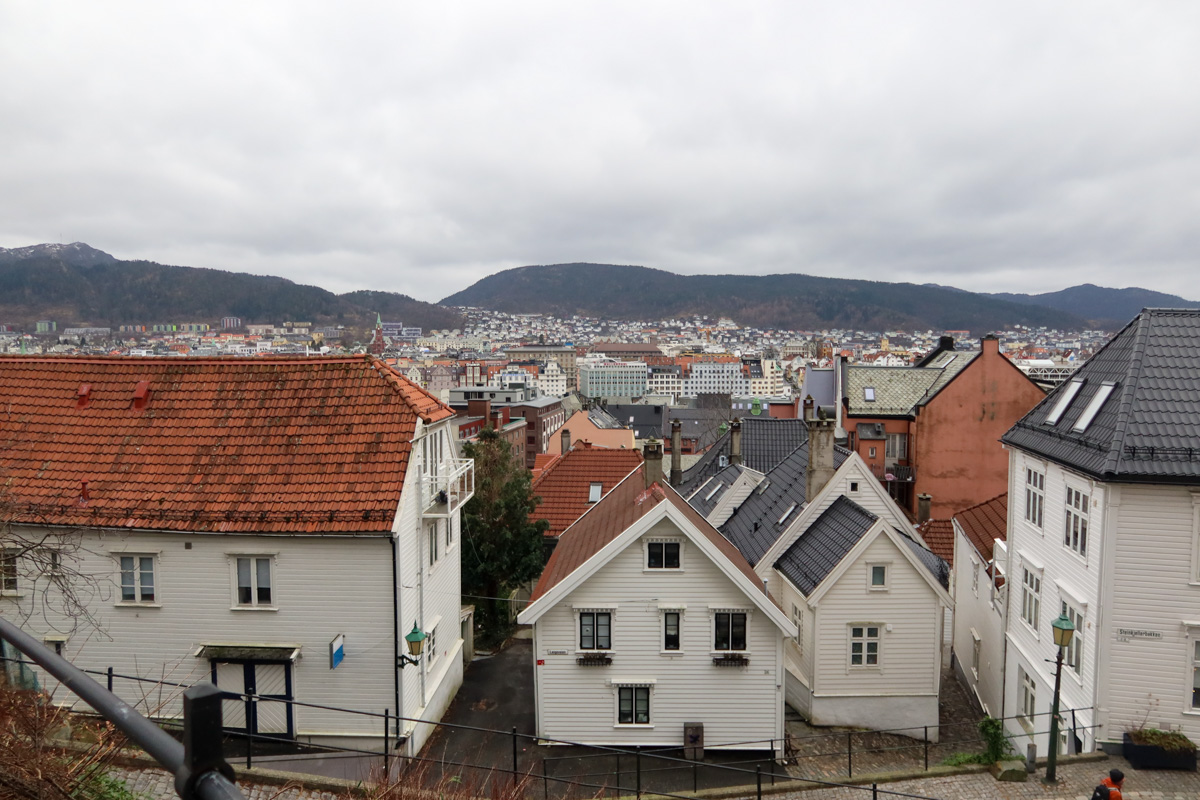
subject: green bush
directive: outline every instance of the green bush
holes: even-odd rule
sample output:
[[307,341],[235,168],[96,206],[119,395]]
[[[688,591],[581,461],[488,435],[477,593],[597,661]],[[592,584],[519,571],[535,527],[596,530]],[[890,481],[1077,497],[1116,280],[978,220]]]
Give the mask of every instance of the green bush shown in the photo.
[[983,763],[993,763],[1004,759],[1012,750],[1011,744],[1005,734],[1002,721],[988,716],[981,720],[978,726],[979,732],[984,742]]
[[1177,731],[1165,731],[1153,728],[1146,728],[1128,732],[1134,744],[1154,746],[1169,752],[1195,752],[1197,746],[1183,734]]
[[985,759],[984,753],[971,753],[959,752],[953,754],[942,761],[941,765],[954,767],[975,764],[981,764],[992,763]]

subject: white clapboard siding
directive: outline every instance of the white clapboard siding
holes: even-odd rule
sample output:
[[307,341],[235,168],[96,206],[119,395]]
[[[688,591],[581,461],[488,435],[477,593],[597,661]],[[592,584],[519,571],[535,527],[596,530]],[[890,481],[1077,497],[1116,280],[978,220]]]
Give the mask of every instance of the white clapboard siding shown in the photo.
[[[535,635],[539,693],[540,734],[545,737],[593,743],[681,745],[685,723],[704,723],[706,747],[735,742],[746,749],[763,749],[782,736],[782,638],[778,627],[753,608],[747,596],[691,542],[684,542],[681,572],[644,569],[643,545],[636,540],[537,621]],[[711,605],[749,610],[748,648],[749,667],[714,667]],[[576,608],[614,606],[612,622],[612,665],[600,667],[577,666]],[[616,692],[612,682],[652,680],[651,728],[616,727]],[[665,605],[686,606],[681,622],[681,653],[661,655],[661,609]],[[646,536],[679,536],[679,531],[668,518],[656,524]]]
[[[955,603],[953,622],[953,647],[958,667],[958,672],[979,704],[992,716],[997,717],[1001,714],[1003,685],[1004,627],[1003,610],[998,599],[993,605],[990,578],[981,556],[958,529],[956,524],[954,541]],[[979,636],[980,648],[978,671],[974,663],[974,633]],[[972,572],[977,574],[977,584],[973,581]]]
[[[1154,486],[1122,486],[1119,493],[1120,503],[1115,511],[1116,529],[1110,616],[1103,634],[1109,651],[1105,662],[1110,674],[1106,699],[1110,712],[1107,736],[1119,738],[1121,731],[1140,725],[1182,729],[1192,740],[1200,740],[1200,717],[1191,711],[1192,663],[1189,636],[1200,632],[1183,624],[1200,622],[1200,589],[1191,575],[1196,512],[1191,491],[1186,487]],[[1138,631],[1140,636],[1121,635],[1122,628]]]
[[[817,617],[816,694],[823,696],[841,696],[936,694],[939,682],[942,605],[937,594],[887,536],[879,535],[819,601]],[[851,623],[874,623],[881,626],[880,669],[851,668],[849,662]],[[868,564],[888,562],[888,590],[881,592],[868,590]]]

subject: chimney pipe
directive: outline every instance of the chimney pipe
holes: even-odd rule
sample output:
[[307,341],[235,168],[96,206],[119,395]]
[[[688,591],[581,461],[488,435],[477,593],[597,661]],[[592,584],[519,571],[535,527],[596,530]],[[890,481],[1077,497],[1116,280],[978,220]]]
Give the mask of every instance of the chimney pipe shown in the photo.
[[733,465],[740,465],[742,461],[741,443],[742,437],[742,424],[740,419],[736,418],[731,422],[730,431],[730,445],[731,449],[730,462]]
[[931,507],[932,495],[925,493],[917,495],[918,503],[918,524],[922,524],[928,521],[931,516]]
[[663,479],[663,445],[659,440],[652,438],[645,442],[643,450],[644,465],[643,470],[645,488],[649,488],[656,483],[661,483]]
[[564,427],[561,432],[561,453],[565,455],[571,448],[571,440],[570,431]]
[[811,503],[819,492],[823,489],[836,472],[834,453],[835,421],[814,413],[813,397],[809,396],[805,398],[805,418],[808,435],[809,450],[806,471],[806,502]]
[[681,432],[682,428],[681,423],[678,419],[671,420],[671,441],[672,445],[671,456],[671,466],[669,482],[674,487],[678,487],[682,481],[682,437]]

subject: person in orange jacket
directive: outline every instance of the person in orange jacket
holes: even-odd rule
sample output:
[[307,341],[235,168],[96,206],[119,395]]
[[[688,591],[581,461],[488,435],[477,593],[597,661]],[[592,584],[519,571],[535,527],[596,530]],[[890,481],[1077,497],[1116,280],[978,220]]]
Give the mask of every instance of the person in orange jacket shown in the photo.
[[1121,791],[1125,777],[1123,772],[1118,769],[1111,769],[1108,777],[1102,780],[1100,787],[1108,789],[1107,800],[1122,800],[1122,795]]

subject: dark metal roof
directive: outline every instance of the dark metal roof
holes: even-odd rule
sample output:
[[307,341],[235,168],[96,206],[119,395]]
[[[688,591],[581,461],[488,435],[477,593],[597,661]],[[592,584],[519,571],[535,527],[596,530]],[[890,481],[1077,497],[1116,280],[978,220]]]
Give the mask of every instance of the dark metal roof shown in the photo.
[[914,553],[919,561],[926,567],[943,588],[949,590],[949,579],[950,571],[948,563],[930,550],[923,546],[906,533],[899,531],[905,542]]
[[886,435],[883,423],[858,423],[856,426],[857,438],[862,441],[873,440],[886,440]]
[[[1027,451],[1102,480],[1194,484],[1200,481],[1200,309],[1145,309],[1078,370],[1070,380],[1060,385],[1001,438],[1005,444]],[[1081,432],[1072,429],[1102,385],[1109,382],[1116,386],[1089,425]],[[1084,382],[1055,425],[1047,424],[1047,417],[1074,381]]]
[[610,403],[607,407],[607,412],[627,427],[635,430],[635,437],[641,439],[653,437],[663,439],[669,436],[667,406],[660,404],[620,404]]
[[806,596],[811,594],[876,522],[879,518],[843,495],[833,502],[807,529],[773,566]]
[[706,518],[721,500],[727,490],[741,475],[746,468],[738,465],[730,465],[702,484],[694,494],[688,497],[688,503]]
[[[764,481],[757,486],[719,529],[752,565],[756,564],[801,511],[806,501],[807,482],[808,446],[807,441],[797,448],[766,474]],[[849,451],[835,446],[834,465],[839,468],[849,455]]]
[[[807,428],[804,420],[755,417],[744,417],[742,421],[742,464],[759,472],[767,473],[807,440]],[[728,462],[731,450],[728,430],[716,442],[695,464],[684,473],[684,479],[679,490],[686,498],[702,483],[722,469],[721,456]]]

